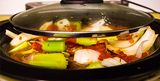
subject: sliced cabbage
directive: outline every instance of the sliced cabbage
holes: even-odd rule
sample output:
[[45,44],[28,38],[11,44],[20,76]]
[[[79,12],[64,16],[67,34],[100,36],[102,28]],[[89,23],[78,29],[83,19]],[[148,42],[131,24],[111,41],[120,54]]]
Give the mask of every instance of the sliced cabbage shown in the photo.
[[13,38],[17,37],[18,35],[8,30],[6,30],[5,34],[10,37]]
[[133,45],[133,46],[126,48],[122,49],[123,52],[128,55],[135,55],[138,49],[138,48],[143,41],[147,40],[143,45],[143,49],[142,53],[143,53],[149,50],[153,45],[158,35],[156,35],[154,30],[152,30],[149,26],[146,31],[142,37],[137,41],[138,42]]
[[9,53],[17,51],[28,47],[29,46],[28,42],[24,41],[26,42],[24,42],[21,44],[17,46],[11,50],[10,49]]
[[113,59],[121,63],[122,64],[126,64],[128,62],[126,62],[122,59],[118,57],[113,57]]
[[[143,48],[142,53],[143,53],[149,50],[153,45],[155,41],[158,36],[159,35],[154,33],[156,32],[153,30],[148,26],[146,32],[144,34],[136,43],[129,47],[125,48],[118,48],[110,45],[106,45],[106,46],[109,50],[115,52],[113,53],[119,54],[121,50],[122,51],[126,54],[129,55],[136,55],[137,51],[138,51],[138,47],[140,46],[143,41],[147,41],[143,44]],[[123,43],[122,44],[123,46]]]
[[25,33],[22,33],[20,34],[16,37],[11,40],[10,44],[13,46],[15,46],[25,41],[32,39],[36,37],[38,37],[38,36]]
[[119,65],[127,63],[122,59],[121,59],[118,57],[114,57],[112,58],[107,58],[105,59],[100,63],[104,66],[109,67]]
[[30,39],[34,39],[32,38],[38,37],[38,36],[25,33],[22,33],[18,35],[8,30],[7,29],[5,34],[10,37],[13,38],[10,43],[11,46],[16,46],[25,41],[29,40]]
[[[157,34],[152,38],[150,38],[154,40],[148,40],[150,41],[147,40],[142,41],[137,50],[136,55],[137,58],[141,58],[142,54],[143,53],[147,51],[151,48],[154,43],[154,42],[158,36],[158,34]],[[150,45],[145,44],[143,43],[147,42],[148,41],[148,44]],[[149,48],[146,47],[147,45],[148,47]],[[149,43],[150,43],[151,44],[149,44]]]
[[136,32],[131,34],[133,34],[131,41],[133,42],[130,42],[130,40],[119,40],[109,39],[109,44],[113,46],[113,47],[124,48],[128,47],[136,43],[141,36],[143,35],[144,31],[145,29],[146,31],[146,27],[142,28],[141,28]]

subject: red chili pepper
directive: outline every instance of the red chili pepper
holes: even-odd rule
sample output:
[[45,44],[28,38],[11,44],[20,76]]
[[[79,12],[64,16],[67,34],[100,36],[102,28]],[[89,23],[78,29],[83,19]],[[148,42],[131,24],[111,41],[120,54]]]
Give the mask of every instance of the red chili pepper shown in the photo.
[[19,36],[19,40],[22,40],[22,36]]
[[65,31],[68,31],[72,32],[76,30],[77,25],[72,25],[68,27],[65,27]]
[[128,63],[132,62],[134,60],[135,56],[132,55],[128,56],[125,54],[122,54],[118,55],[119,57],[120,58],[127,62]]
[[47,29],[47,31],[58,31],[58,27],[54,24],[50,25]]
[[110,54],[112,53],[110,52],[106,53],[101,53],[98,58],[98,59],[102,61],[102,60],[107,58],[114,57]]
[[30,49],[38,50],[42,50],[42,45],[36,42],[34,42]]
[[128,35],[127,40],[132,39],[133,34],[129,34],[131,35]]
[[65,40],[65,44],[69,46],[67,47],[74,47],[72,46],[76,45],[76,38],[68,38]]

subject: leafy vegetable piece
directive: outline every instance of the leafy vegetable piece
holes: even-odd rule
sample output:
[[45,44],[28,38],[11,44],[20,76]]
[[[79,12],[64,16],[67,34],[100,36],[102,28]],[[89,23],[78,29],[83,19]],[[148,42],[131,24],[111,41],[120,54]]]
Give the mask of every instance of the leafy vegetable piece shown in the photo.
[[37,50],[31,49],[29,50],[20,52],[22,53],[20,54],[29,54],[34,52],[35,51]]
[[112,58],[107,58],[105,59],[101,62],[106,61],[112,63],[115,65],[118,65],[122,64],[118,61]]
[[121,63],[122,64],[126,64],[128,62],[126,62],[122,59],[118,57],[113,57],[113,59]]
[[148,48],[146,48],[144,43],[148,41],[148,40],[146,40],[142,41],[137,50],[136,55],[137,58],[141,58],[143,52],[145,52],[151,48],[154,42],[158,36],[158,34],[157,34],[152,38],[151,39],[153,40],[149,40],[149,42],[151,44],[147,44]]
[[139,37],[140,39],[142,35],[143,37],[144,31],[145,29],[146,31],[146,27],[142,28],[141,28],[136,32],[131,34],[134,34],[132,35],[132,39],[128,40],[119,40],[111,39],[109,40],[109,44],[115,47],[122,48],[126,48],[136,43],[139,39]]
[[135,38],[128,40],[112,40],[111,38],[109,44],[115,47],[121,48],[125,48],[130,46],[134,44],[139,38],[140,37],[135,37]]
[[143,41],[147,40],[149,41],[147,41],[143,44],[143,48],[142,53],[143,53],[149,50],[153,45],[158,35],[156,35],[154,30],[152,30],[149,26],[146,31],[142,37],[132,46],[131,47],[122,49],[125,54],[130,55],[135,55],[139,46]]
[[78,42],[75,42],[82,45],[89,46],[95,44],[97,44],[97,38],[77,38],[76,41]]
[[[112,66],[121,65],[122,64],[121,61],[118,61],[117,58],[107,58],[105,59],[100,63],[104,66],[111,67]],[[121,60],[122,60],[122,59],[121,58]]]
[[23,42],[36,37],[38,36],[34,35],[33,35],[25,33],[22,33],[20,34],[11,40],[10,44],[13,46],[15,46]]
[[28,42],[26,41],[21,44],[17,46],[11,50],[10,49],[9,53],[17,51],[25,48],[29,46]]
[[141,58],[143,49],[143,44],[148,40],[143,40],[145,41],[142,41],[137,50],[136,55],[137,58]]
[[33,55],[33,60],[29,61],[29,64],[43,67],[55,69],[66,69],[68,64],[68,63],[65,57],[62,53],[52,53],[50,54],[39,54]]
[[36,35],[26,34],[28,33],[22,33],[18,35],[8,30],[6,30],[5,34],[10,37],[13,38],[10,43],[12,46],[15,46],[27,40],[37,37]]
[[67,46],[65,44],[65,40],[47,40],[45,41],[44,41],[42,45],[42,49],[45,51],[59,52],[62,52],[66,50],[67,48]]
[[155,41],[158,36],[159,35],[154,33],[156,32],[153,30],[148,26],[146,32],[144,34],[136,43],[129,47],[125,48],[117,48],[113,46],[109,45],[106,45],[106,46],[109,50],[115,52],[113,53],[119,54],[121,50],[122,51],[126,54],[129,55],[136,55],[136,53],[138,49],[138,48],[143,41],[147,40],[149,41],[147,41],[143,44],[143,48],[142,53],[143,53],[149,50],[153,45]]
[[6,30],[5,34],[10,37],[13,38],[17,37],[18,35],[8,30]]
[[91,64],[87,67],[87,69],[91,69],[100,68],[104,68],[104,66],[102,66],[100,62],[95,62]]

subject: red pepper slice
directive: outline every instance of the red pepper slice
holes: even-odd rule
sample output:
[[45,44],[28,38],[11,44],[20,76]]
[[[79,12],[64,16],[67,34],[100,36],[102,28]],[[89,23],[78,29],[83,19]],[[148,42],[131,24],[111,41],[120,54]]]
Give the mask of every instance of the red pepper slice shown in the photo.
[[22,40],[22,36],[19,36],[19,40]]
[[42,45],[36,42],[34,42],[30,49],[38,50],[42,50]]
[[54,24],[50,25],[47,29],[47,31],[58,31],[58,27]]

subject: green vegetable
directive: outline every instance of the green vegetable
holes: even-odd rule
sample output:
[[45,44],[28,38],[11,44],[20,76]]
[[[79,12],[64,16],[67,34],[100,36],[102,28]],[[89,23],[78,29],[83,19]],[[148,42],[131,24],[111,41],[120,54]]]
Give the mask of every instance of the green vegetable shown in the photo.
[[91,64],[86,68],[89,69],[100,68],[104,68],[104,66],[102,66],[100,62],[95,62]]
[[21,52],[21,54],[27,54],[32,53],[37,50],[31,49],[26,51]]
[[110,41],[110,39],[118,40],[117,36],[109,36],[111,37],[107,37],[97,38],[99,40],[105,39],[109,41]]
[[39,54],[33,55],[33,60],[29,61],[29,64],[43,67],[57,69],[66,69],[68,64],[68,63],[65,57],[62,53],[53,53],[51,54]]
[[29,46],[28,42],[24,41],[26,42],[24,42],[21,44],[17,46],[11,50],[10,49],[9,53],[17,51],[25,48]]
[[77,27],[76,26],[76,31],[80,31],[81,29],[81,22],[70,22],[71,25],[76,25]]
[[62,52],[66,50],[67,48],[66,44],[65,46],[65,41],[63,40],[46,40],[48,41],[44,41],[42,45],[42,49],[45,51],[59,52]]
[[64,33],[56,33],[52,36],[57,37],[71,37],[75,34],[68,33],[70,34]]
[[97,38],[77,38],[77,40],[76,40],[78,44],[85,45],[85,46],[89,46],[95,44],[97,44]]

